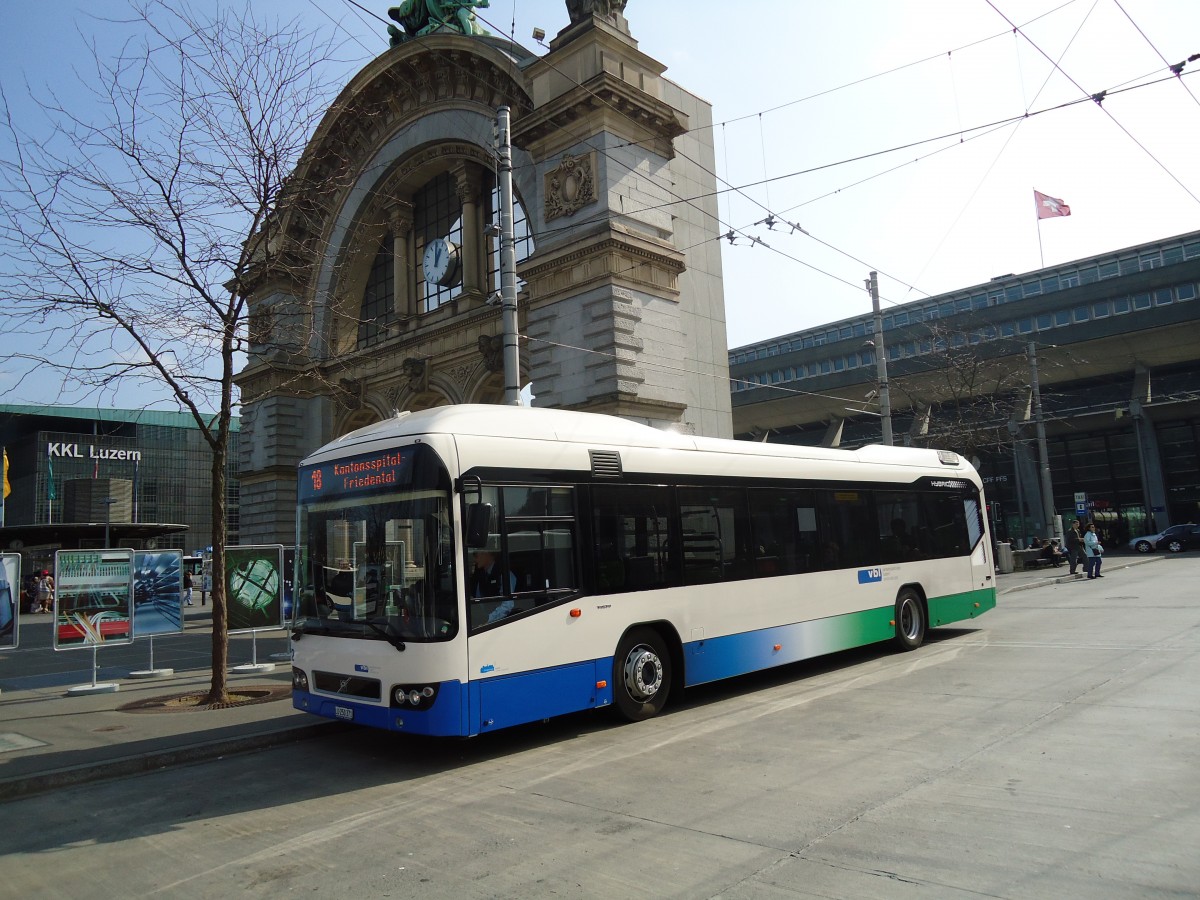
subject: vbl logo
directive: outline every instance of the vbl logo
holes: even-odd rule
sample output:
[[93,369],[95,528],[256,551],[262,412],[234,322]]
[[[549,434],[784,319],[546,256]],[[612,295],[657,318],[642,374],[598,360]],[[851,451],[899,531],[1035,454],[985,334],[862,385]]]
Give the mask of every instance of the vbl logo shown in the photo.
[[882,582],[882,569],[878,567],[873,568],[860,570],[858,572],[858,584],[864,584]]

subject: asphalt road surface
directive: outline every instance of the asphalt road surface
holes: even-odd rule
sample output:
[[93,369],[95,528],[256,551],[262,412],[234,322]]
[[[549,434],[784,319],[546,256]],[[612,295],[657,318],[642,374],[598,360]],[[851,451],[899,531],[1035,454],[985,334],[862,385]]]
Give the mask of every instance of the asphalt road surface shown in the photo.
[[918,652],[858,651],[692,691],[660,718],[628,726],[588,713],[467,741],[434,741],[355,731],[263,752],[69,789],[1,805],[3,894],[16,897],[275,896],[359,897],[1098,898],[1198,896],[1200,868],[1200,556],[1182,556],[1088,580],[1013,593],[970,627],[939,630]]

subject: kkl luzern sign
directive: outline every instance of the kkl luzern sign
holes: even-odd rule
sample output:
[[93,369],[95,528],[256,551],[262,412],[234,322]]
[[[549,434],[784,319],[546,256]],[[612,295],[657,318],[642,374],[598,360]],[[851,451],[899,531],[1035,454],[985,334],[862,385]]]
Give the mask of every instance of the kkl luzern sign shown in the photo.
[[51,457],[103,460],[141,461],[143,453],[139,450],[130,450],[86,445],[87,454],[82,453],[79,443],[49,442],[47,446],[47,455]]

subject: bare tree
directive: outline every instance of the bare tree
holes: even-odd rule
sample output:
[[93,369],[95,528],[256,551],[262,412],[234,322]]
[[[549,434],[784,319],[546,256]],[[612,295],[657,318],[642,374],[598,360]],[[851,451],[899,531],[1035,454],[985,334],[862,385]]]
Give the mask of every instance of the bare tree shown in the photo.
[[135,0],[129,21],[101,23],[132,35],[114,57],[92,42],[87,80],[95,97],[85,108],[54,96],[40,102],[48,123],[41,134],[14,120],[7,96],[0,94],[8,140],[0,164],[0,251],[7,259],[0,278],[10,348],[0,357],[10,365],[55,369],[67,383],[101,397],[124,385],[145,381],[166,392],[193,417],[211,451],[213,563],[212,703],[227,701],[228,618],[224,584],[227,478],[237,362],[245,337],[245,285],[257,270],[288,265],[283,241],[276,239],[273,211],[286,180],[331,98],[331,45],[295,24],[262,23],[249,11],[220,10],[209,17],[156,0]]
[[1011,445],[1012,437],[1008,427],[1017,397],[1028,393],[1028,372],[1023,347],[1009,341],[973,342],[971,332],[951,329],[937,323],[919,326],[916,343],[923,353],[894,368],[898,375],[892,381],[892,388],[913,411],[918,428],[910,440],[921,445],[952,449],[969,458],[990,450],[999,450]]

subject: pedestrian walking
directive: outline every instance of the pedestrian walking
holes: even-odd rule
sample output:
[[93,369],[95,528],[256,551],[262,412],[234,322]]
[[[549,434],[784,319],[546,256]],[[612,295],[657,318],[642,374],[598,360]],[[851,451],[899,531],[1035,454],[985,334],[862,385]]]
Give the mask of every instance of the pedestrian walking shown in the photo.
[[1065,544],[1069,565],[1069,574],[1076,575],[1078,566],[1084,562],[1083,547],[1083,540],[1078,519],[1073,522],[1065,537]]
[[193,606],[192,593],[193,587],[191,572],[185,571],[183,577],[183,587],[185,606]]
[[1086,557],[1085,564],[1088,579],[1105,577],[1100,573],[1104,549],[1097,533],[1095,523],[1088,523],[1083,539],[1083,544]]
[[54,599],[54,580],[48,570],[43,570],[38,579],[36,589],[36,599],[39,613],[53,613]]

